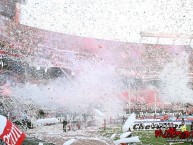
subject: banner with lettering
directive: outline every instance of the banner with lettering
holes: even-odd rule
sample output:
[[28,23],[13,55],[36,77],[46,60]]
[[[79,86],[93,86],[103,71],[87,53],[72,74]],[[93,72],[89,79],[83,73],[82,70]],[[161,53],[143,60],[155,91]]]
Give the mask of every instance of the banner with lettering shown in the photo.
[[153,130],[162,129],[166,129],[170,127],[175,127],[176,129],[180,129],[181,125],[182,126],[181,122],[154,122],[144,123],[140,122],[142,123],[135,123],[130,127],[134,130]]
[[0,140],[2,140],[8,145],[22,145],[23,142],[26,136],[26,135],[17,128],[11,121],[7,120],[4,116],[0,115]]

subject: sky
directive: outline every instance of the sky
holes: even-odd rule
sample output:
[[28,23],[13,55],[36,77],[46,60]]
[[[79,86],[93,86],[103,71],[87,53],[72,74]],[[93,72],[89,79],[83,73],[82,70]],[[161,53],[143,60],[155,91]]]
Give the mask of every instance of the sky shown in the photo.
[[193,1],[189,0],[176,0],[174,1],[168,0],[110,0],[43,0],[28,0],[26,5],[22,4],[21,9],[21,23],[27,25],[44,29],[63,33],[73,35],[96,38],[108,40],[116,40],[132,42],[140,42],[140,32],[146,32],[158,34],[162,33],[171,34],[175,33],[176,34],[192,34],[193,30],[193,25],[189,25],[193,22]]

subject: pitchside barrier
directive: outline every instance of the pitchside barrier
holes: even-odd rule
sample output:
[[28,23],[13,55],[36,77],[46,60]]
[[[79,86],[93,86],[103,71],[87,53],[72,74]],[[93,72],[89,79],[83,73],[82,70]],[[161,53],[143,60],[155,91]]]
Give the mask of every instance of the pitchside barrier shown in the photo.
[[[154,119],[147,119],[139,120],[139,119],[134,122],[142,123],[140,122],[144,123],[148,123],[152,122],[150,123],[159,122],[171,122],[169,123],[176,122],[182,122],[182,120],[181,119],[177,120],[176,119],[174,120],[170,119],[166,120]],[[193,119],[191,120],[184,119],[186,124],[191,124],[192,121],[193,123]]]
[[[177,122],[181,123],[183,121],[181,120],[172,120],[168,119],[170,120],[167,120],[163,121],[165,120],[155,119],[157,120],[151,119],[145,119],[143,120],[136,120],[135,123],[157,123],[162,122],[173,123]],[[193,123],[193,120],[190,120],[184,119],[186,124],[187,125],[191,124],[192,121]]]
[[147,122],[149,123],[145,122],[135,122],[130,128],[134,130],[153,130],[162,129],[166,129],[170,127],[175,127],[176,129],[180,129],[181,125],[182,126],[181,122]]

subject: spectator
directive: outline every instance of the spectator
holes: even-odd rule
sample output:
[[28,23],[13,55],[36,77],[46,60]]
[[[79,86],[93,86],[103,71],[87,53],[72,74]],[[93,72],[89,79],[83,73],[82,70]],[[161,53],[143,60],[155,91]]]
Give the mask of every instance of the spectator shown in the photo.
[[180,119],[179,118],[179,114],[176,115],[176,120]]
[[78,121],[76,125],[78,130],[81,129],[80,123]]
[[173,124],[173,121],[171,124],[171,128],[175,128],[176,130],[176,125]]
[[180,129],[182,133],[183,132],[187,130],[186,127],[185,122],[182,122],[182,125]]
[[106,119],[104,119],[104,130],[106,130]]
[[63,131],[66,132],[66,128],[67,122],[66,120],[63,120]]
[[127,118],[123,115],[122,121],[123,119],[123,125],[125,123],[126,119]]
[[[193,122],[191,122],[190,130],[192,133],[193,129]],[[193,141],[191,144],[193,145]]]
[[191,122],[190,130],[193,131],[193,122]]

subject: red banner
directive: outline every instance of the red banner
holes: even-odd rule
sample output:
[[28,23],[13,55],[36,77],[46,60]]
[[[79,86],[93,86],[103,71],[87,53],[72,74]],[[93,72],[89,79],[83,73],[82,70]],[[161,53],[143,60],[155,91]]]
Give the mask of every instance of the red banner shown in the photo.
[[3,116],[0,115],[0,139],[4,141],[7,145],[22,145],[23,142],[25,138],[26,137],[24,133],[17,128],[12,122],[8,120]]

